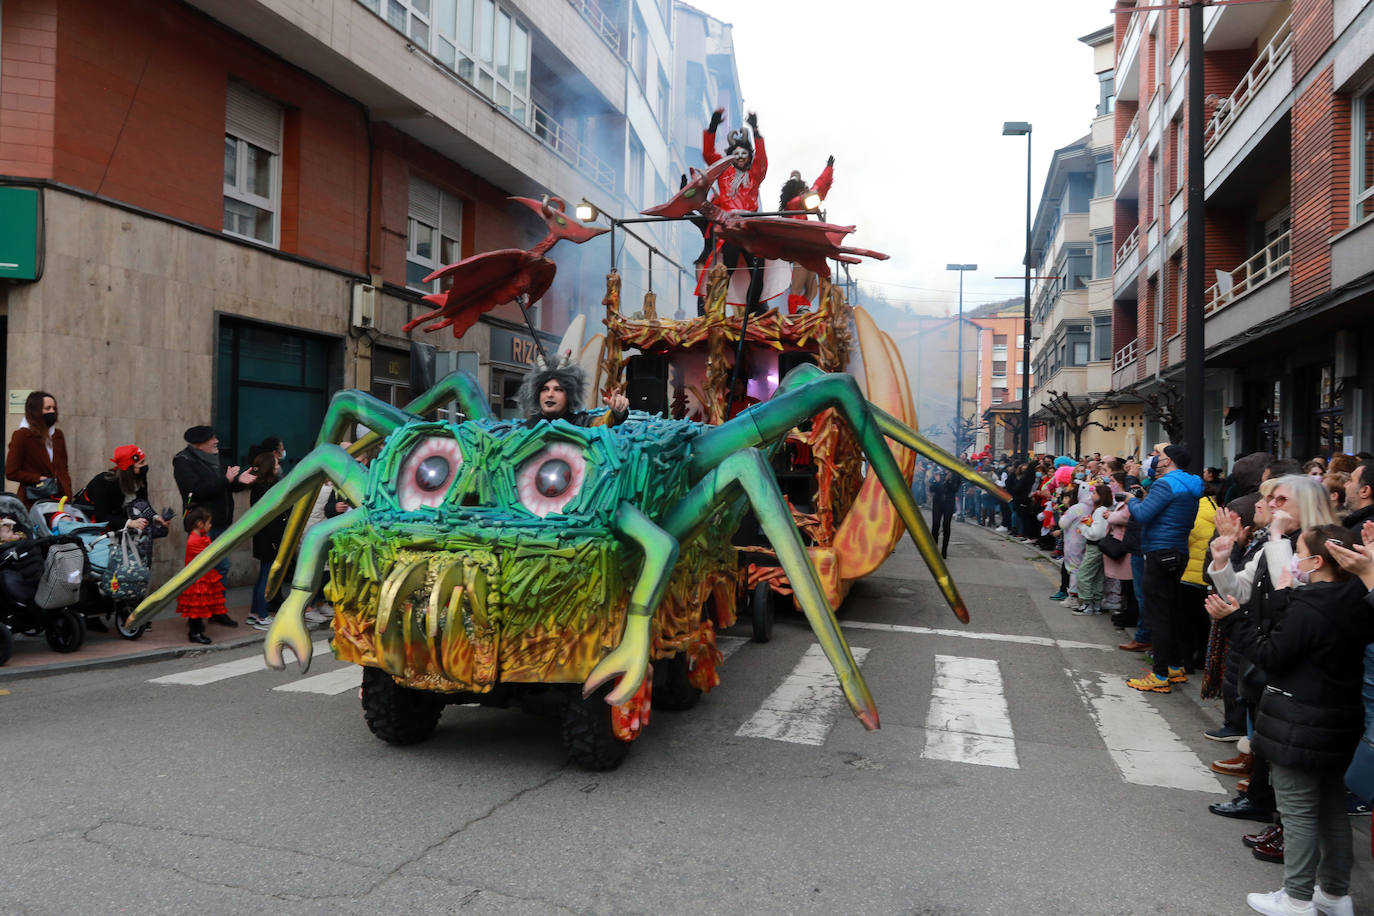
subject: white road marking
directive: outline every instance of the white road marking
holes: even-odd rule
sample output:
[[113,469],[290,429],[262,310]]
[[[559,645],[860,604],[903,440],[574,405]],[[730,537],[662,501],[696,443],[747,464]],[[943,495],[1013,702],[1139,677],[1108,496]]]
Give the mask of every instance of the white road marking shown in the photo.
[[997,641],[1072,649],[1091,649],[1109,651],[1114,650],[1116,646],[1032,636],[988,633],[965,630],[945,629],[854,621],[841,621],[841,627],[923,635],[949,636],[968,639]]
[[[230,678],[265,670],[266,665],[262,655],[258,653],[245,658],[164,676],[150,680],[149,683],[172,685],[203,686]],[[313,657],[330,653],[329,640],[321,640],[313,643]]]
[[936,666],[926,721],[926,739],[921,758],[1006,768],[1020,769],[999,665],[995,660],[938,655],[934,657]]
[[716,640],[717,648],[722,654],[723,659],[728,658],[746,643],[750,640],[746,637],[742,637],[723,635],[717,635]]
[[334,695],[357,690],[361,682],[361,669],[358,665],[348,664],[343,667],[321,674],[304,678],[274,687],[274,691],[313,693],[327,695]]
[[[778,688],[763,701],[759,709],[737,730],[736,735],[818,746],[823,745],[837,717],[840,708],[845,702],[838,678],[819,645],[812,645],[806,651],[799,662]],[[869,650],[865,648],[851,648],[856,664],[861,665]]]
[[1153,695],[1130,688],[1120,675],[1097,672],[1076,673],[1069,669],[1064,669],[1085,703],[1115,765],[1127,783],[1181,789],[1226,795],[1222,785],[1197,756],[1175,735],[1151,701]]

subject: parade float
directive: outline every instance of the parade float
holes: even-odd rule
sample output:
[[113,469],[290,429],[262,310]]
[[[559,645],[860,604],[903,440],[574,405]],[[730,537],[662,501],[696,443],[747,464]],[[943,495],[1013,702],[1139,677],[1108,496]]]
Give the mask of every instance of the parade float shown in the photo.
[[[968,612],[908,489],[916,452],[1006,496],[919,435],[900,358],[892,341],[825,279],[814,308],[792,314],[727,307],[727,269],[709,267],[702,315],[682,320],[659,318],[651,294],[634,316],[622,314],[617,274],[608,276],[604,333],[580,341],[578,324],[555,359],[584,363],[596,393],[630,389],[635,406],[651,406],[654,393],[636,370],[650,360],[664,368],[663,410],[633,409],[619,424],[495,418],[478,381],[461,371],[446,377],[401,410],[356,389],[334,395],[314,449],[193,562],[141,603],[128,625],[144,623],[260,527],[289,509],[293,512],[268,588],[290,587],[265,640],[266,663],[281,669],[288,648],[305,672],[313,653],[303,611],[329,571],[325,594],[334,607],[332,648],[336,658],[362,666],[362,701],[368,726],[384,741],[408,745],[430,736],[445,705],[461,703],[557,710],[568,755],[585,768],[613,769],[648,722],[651,709],[687,709],[719,681],[716,631],[734,624],[741,594],[751,595],[757,636],[773,594],[788,594],[815,634],[855,715],[870,730],[879,726],[877,708],[833,614],[852,582],[877,568],[907,531],[960,621]],[[559,240],[582,242],[600,233],[567,217],[561,201],[519,199],[545,220],[549,235],[532,249],[481,253],[435,273],[454,285],[429,297],[435,309],[410,324],[462,333],[484,311],[511,300],[530,307],[554,278],[547,252]],[[667,219],[694,212],[747,252],[820,268],[876,254],[842,246],[851,227],[722,211],[706,192],[730,161],[724,160],[688,181],[673,199],[649,212]],[[355,508],[305,530],[307,514],[323,484]],[[357,424],[372,432],[346,449],[340,445]],[[461,420],[436,419],[440,408],[455,404]],[[851,366],[857,340],[863,369]],[[357,458],[380,447],[368,465]]]

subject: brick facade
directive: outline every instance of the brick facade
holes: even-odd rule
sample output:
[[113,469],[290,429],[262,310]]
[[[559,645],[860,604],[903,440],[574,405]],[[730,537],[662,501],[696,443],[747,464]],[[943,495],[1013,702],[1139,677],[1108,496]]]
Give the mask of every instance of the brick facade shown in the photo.
[[0,174],[31,178],[51,178],[53,169],[53,140],[56,122],[57,13],[52,3],[44,0],[12,0],[5,4],[3,27],[0,31]]

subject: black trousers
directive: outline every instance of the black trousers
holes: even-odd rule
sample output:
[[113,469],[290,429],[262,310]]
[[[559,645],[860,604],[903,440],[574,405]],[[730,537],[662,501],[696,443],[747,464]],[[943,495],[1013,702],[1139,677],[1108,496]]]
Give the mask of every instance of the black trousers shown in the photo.
[[1144,613],[1152,634],[1153,652],[1153,670],[1156,677],[1167,679],[1168,668],[1183,668],[1187,634],[1184,610],[1176,593],[1187,562],[1187,551],[1169,548],[1144,553]]
[[941,526],[943,522],[943,542],[941,548],[942,556],[947,557],[948,546],[951,530],[952,519],[954,512],[954,506],[945,500],[936,498],[933,502],[932,513],[932,534],[937,541],[941,536]]
[[721,262],[728,268],[733,269],[737,267],[741,259],[750,272],[750,280],[746,297],[746,311],[751,314],[757,314],[763,311],[760,303],[764,278],[763,274],[764,260],[754,256],[730,243],[725,243],[721,250]]

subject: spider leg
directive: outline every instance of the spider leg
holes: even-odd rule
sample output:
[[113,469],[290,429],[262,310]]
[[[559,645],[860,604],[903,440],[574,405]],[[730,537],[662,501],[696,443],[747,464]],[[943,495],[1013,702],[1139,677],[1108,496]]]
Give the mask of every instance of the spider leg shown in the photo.
[[[386,434],[416,417],[433,417],[444,404],[455,401],[467,417],[487,419],[492,417],[491,409],[476,379],[469,373],[459,370],[446,376],[425,392],[414,399],[402,410],[398,410],[368,394],[354,390],[341,392],[333,398],[316,445],[337,443],[346,435],[350,425],[361,422],[371,430],[348,448],[351,455],[358,456],[384,438]],[[270,570],[266,590],[268,596],[275,595],[283,584],[291,556],[295,553],[318,494],[317,489],[303,495],[292,510],[276,557]]]
[[149,620],[167,603],[236,548],[241,542],[269,523],[304,493],[316,489],[325,481],[330,481],[353,503],[361,500],[367,481],[367,473],[345,450],[335,445],[323,445],[312,450],[276,485],[270,489],[237,521],[200,553],[184,568],[146,598],[129,618],[129,627],[135,627]]
[[621,502],[614,520],[614,529],[617,535],[641,547],[644,557],[643,565],[630,596],[624,632],[619,644],[592,670],[585,683],[583,695],[588,696],[612,677],[621,677],[617,687],[605,699],[609,705],[626,703],[639,688],[648,669],[652,615],[659,605],[678,557],[680,541],[661,528],[633,504]]
[[704,432],[696,441],[689,468],[691,479],[701,478],[733,451],[750,446],[764,446],[781,440],[793,426],[827,408],[834,408],[854,433],[865,456],[903,522],[951,609],[961,622],[968,623],[968,609],[944,561],[886,441],[875,410],[864,397],[853,376],[824,372],[796,383],[793,370],[770,401],[752,407],[726,423]]
[[798,604],[807,618],[827,658],[836,672],[845,696],[857,717],[869,730],[878,728],[879,722],[876,706],[826,598],[823,586],[813,566],[768,462],[758,449],[745,447],[727,456],[702,478],[664,520],[664,528],[681,542],[687,540],[701,528],[717,508],[743,491],[790,581]]
[[302,540],[296,567],[289,593],[276,613],[265,642],[264,657],[268,666],[281,671],[285,666],[282,647],[290,648],[296,658],[301,675],[307,672],[313,655],[313,649],[304,618],[306,606],[319,589],[324,574],[331,537],[338,532],[360,523],[360,514],[354,511],[329,519],[309,529]]

